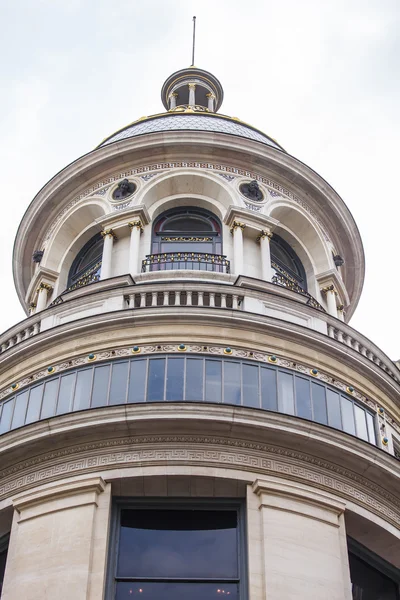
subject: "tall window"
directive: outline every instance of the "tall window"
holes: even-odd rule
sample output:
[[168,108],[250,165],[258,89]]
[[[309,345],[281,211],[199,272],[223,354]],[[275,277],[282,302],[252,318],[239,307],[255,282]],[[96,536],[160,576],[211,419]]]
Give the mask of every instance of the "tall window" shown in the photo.
[[271,241],[271,259],[276,272],[280,274],[286,275],[306,291],[307,289],[307,284],[305,270],[299,258],[289,244],[275,233]]
[[180,504],[152,504],[146,501],[146,505],[119,506],[117,516],[115,562],[113,566],[113,580],[110,587],[110,598],[117,600],[127,600],[135,597],[150,600],[215,600],[229,596],[230,600],[238,600],[244,596],[239,593],[243,581],[242,568],[239,558],[240,535],[239,520],[240,508],[238,504],[222,505],[217,503],[202,505]]
[[349,555],[349,560],[352,588],[352,594],[353,600],[400,600],[400,571],[353,540],[348,539]]
[[164,213],[154,222],[152,241],[152,253],[147,259],[152,270],[185,269],[224,271],[229,272],[229,262],[221,255],[222,247],[221,224],[215,215],[204,210],[189,207],[176,209]]
[[7,555],[8,551],[9,539],[9,534],[5,535],[7,536],[0,537],[0,598],[2,592],[6,563]]
[[103,245],[103,239],[100,233],[98,233],[89,240],[82,248],[73,262],[69,273],[68,282],[68,288],[80,287],[99,280],[100,276]]

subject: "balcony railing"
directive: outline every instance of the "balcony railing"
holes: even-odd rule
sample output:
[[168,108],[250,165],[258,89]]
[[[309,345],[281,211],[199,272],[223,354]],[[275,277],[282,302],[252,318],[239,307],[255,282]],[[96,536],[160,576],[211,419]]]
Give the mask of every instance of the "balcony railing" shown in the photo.
[[230,261],[226,259],[226,255],[221,255],[196,252],[169,252],[165,253],[147,255],[142,262],[142,272],[166,270],[177,270],[181,269],[192,270],[211,271],[230,274]]
[[272,283],[280,286],[285,287],[308,298],[306,304],[322,311],[326,312],[324,308],[303,288],[302,288],[298,282],[276,263],[272,262],[271,264],[272,268],[275,273],[272,278]]

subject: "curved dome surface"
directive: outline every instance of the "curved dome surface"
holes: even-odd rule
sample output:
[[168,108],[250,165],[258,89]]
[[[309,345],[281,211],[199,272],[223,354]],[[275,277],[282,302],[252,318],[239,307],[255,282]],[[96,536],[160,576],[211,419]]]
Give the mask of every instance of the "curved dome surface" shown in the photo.
[[166,131],[187,130],[208,131],[220,133],[225,133],[238,136],[257,141],[278,149],[284,150],[279,144],[261,132],[241,122],[228,117],[209,115],[211,114],[173,114],[167,113],[164,115],[160,115],[135,122],[107,138],[98,146],[101,147],[122,140],[132,137],[144,134]]

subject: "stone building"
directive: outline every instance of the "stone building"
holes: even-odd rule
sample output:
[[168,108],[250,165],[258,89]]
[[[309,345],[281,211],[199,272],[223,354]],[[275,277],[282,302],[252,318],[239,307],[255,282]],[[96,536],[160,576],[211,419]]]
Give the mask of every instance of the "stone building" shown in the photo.
[[232,600],[392,600],[399,599],[400,537],[399,447],[400,443],[400,370],[383,352],[348,324],[360,298],[364,274],[364,255],[359,232],[348,208],[329,184],[260,130],[218,112],[224,99],[221,84],[211,73],[193,67],[171,74],[161,89],[165,113],[144,117],[105,139],[97,148],[68,165],[39,191],[24,215],[14,243],[15,288],[28,317],[1,335],[0,414],[0,573],[2,600],[83,599],[212,600],[230,595]]

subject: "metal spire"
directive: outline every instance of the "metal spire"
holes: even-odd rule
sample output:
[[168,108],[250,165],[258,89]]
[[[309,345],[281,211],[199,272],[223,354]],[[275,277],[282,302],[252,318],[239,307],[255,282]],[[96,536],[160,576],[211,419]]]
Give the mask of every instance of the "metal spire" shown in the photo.
[[194,66],[195,46],[195,38],[196,20],[196,16],[193,16],[193,36],[192,55],[192,61],[191,66]]

